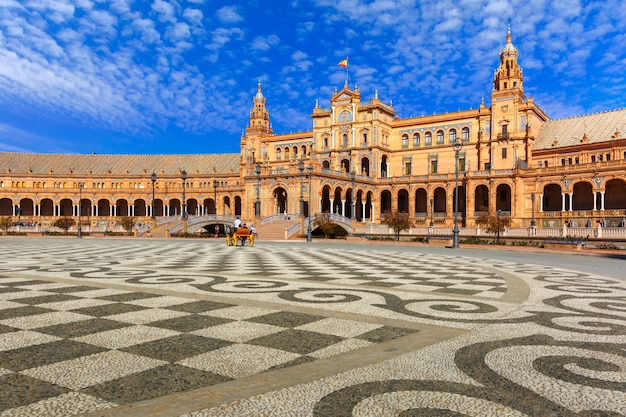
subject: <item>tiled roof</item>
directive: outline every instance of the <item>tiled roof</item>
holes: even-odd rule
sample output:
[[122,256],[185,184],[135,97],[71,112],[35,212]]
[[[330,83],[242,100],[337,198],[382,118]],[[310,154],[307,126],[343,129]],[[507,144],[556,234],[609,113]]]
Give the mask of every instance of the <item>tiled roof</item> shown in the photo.
[[161,155],[75,154],[41,154],[0,152],[0,172],[22,173],[45,174],[67,174],[71,172],[75,174],[86,174],[90,172],[94,175],[143,175],[153,173],[168,175],[177,175],[182,168],[189,174],[239,174],[240,154],[183,154]]
[[[552,149],[560,147],[574,146],[586,143],[590,144],[609,141],[613,140],[616,132],[619,132],[619,138],[624,138],[626,135],[626,108],[590,114],[567,118],[547,121],[543,125],[535,142],[534,146],[534,150]],[[583,140],[586,135],[587,140]]]

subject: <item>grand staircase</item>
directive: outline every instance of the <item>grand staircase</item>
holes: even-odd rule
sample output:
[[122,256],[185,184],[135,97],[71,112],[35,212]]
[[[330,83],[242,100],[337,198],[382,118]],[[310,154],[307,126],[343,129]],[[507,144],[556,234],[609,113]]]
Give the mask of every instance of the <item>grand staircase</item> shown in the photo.
[[[286,230],[295,224],[299,224],[301,220],[295,219],[297,220],[285,220],[277,221],[263,225],[257,225],[257,239],[264,240],[285,240],[286,236]],[[297,238],[299,234],[296,234],[293,238]]]

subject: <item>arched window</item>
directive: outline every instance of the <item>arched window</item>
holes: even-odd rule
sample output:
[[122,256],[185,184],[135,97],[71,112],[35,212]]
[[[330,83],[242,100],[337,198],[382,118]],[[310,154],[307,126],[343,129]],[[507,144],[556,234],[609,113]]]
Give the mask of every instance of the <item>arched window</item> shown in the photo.
[[456,129],[451,129],[449,132],[449,141],[450,143],[454,143],[456,142],[456,138],[457,134]]
[[462,130],[462,141],[469,141],[470,137],[470,132],[468,127],[464,127]]
[[279,147],[276,151],[276,159],[279,160],[280,160],[282,156],[282,152],[280,148]]
[[402,137],[402,148],[408,148],[409,140],[409,139],[407,134],[403,134]]
[[444,132],[442,130],[438,130],[437,133],[437,144],[443,144],[444,142]]
[[346,147],[348,146],[348,135],[344,133],[343,136],[343,146]]
[[414,133],[413,138],[413,146],[415,147],[419,147],[420,145],[420,137],[419,133]]
[[426,132],[425,135],[425,145],[428,146],[432,145],[432,133],[430,132]]

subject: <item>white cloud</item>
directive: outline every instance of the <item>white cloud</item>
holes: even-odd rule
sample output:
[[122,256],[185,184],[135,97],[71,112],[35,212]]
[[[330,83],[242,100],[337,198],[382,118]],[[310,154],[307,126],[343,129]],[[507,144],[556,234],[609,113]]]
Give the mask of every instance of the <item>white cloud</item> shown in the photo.
[[259,51],[266,51],[279,44],[280,40],[279,36],[273,35],[267,36],[259,36],[253,39],[251,46],[251,49]]
[[172,23],[176,22],[175,10],[174,6],[166,1],[162,0],[154,0],[151,7],[159,16],[159,20],[162,22],[172,22]]
[[232,6],[226,6],[217,10],[216,15],[219,20],[224,23],[236,23],[241,22],[243,18],[239,14],[236,7]]

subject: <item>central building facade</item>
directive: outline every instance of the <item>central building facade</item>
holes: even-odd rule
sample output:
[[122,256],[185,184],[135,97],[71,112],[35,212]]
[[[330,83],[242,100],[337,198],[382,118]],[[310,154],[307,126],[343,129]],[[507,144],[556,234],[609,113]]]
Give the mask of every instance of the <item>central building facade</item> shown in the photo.
[[391,103],[380,101],[377,92],[364,100],[358,87],[345,86],[330,97],[330,107],[314,106],[311,131],[276,135],[272,130],[269,107],[259,81],[245,132],[240,139],[240,154],[200,155],[68,155],[0,153],[0,213],[46,226],[60,216],[79,216],[90,225],[113,224],[122,216],[133,216],[146,221],[152,218],[209,215],[238,216],[250,222],[274,218],[313,216],[329,212],[350,223],[356,233],[365,226],[379,223],[387,212],[407,213],[421,226],[451,227],[455,215],[463,227],[473,227],[486,215],[510,216],[514,227],[586,227],[623,225],[626,214],[626,109],[621,109],[552,121],[524,92],[523,75],[509,30],[494,74],[490,107],[482,101],[475,109],[411,118],[398,118]]

